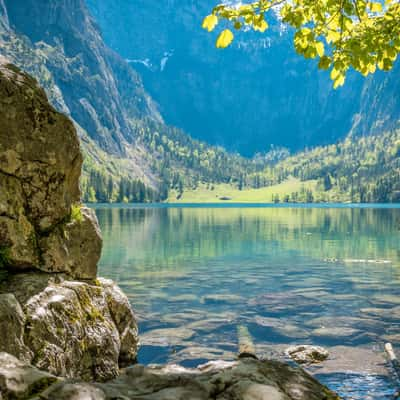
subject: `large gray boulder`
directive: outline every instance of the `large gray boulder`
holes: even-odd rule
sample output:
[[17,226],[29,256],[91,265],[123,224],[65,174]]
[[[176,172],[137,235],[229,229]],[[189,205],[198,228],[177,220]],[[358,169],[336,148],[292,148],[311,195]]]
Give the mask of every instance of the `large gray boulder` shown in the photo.
[[24,211],[28,218],[39,231],[46,231],[62,221],[70,212],[71,205],[80,200],[79,179],[81,171],[82,157],[80,152],[79,141],[72,123],[67,117],[59,113],[49,104],[44,90],[39,87],[35,80],[8,63],[6,59],[0,58],[0,118],[1,122],[0,135],[0,171],[17,179],[21,184],[24,195],[24,200],[29,203],[29,207]]
[[102,238],[96,215],[93,210],[83,207],[77,210],[73,218],[67,223],[55,228],[49,235],[42,238],[39,243],[42,250],[42,254],[43,264],[41,268],[49,272],[65,272],[78,279],[90,279],[96,276],[97,270],[97,264],[101,255],[102,243]]
[[21,360],[29,362],[32,360],[33,354],[24,343],[24,337],[26,320],[25,315],[21,307],[14,294],[10,293],[0,294],[0,330],[1,334],[0,339],[0,352],[4,352],[6,351],[13,354]]
[[13,271],[36,269],[49,272],[64,272],[77,279],[95,279],[97,270],[97,264],[101,251],[101,236],[95,215],[85,208],[79,211],[80,194],[79,183],[82,161],[78,138],[72,122],[64,115],[58,112],[49,104],[45,93],[37,84],[35,80],[12,65],[5,58],[0,56],[0,188],[0,267]]
[[[135,363],[138,346],[138,330],[135,316],[129,305],[128,299],[112,281],[98,280],[92,283],[65,280],[61,277],[54,279],[42,274],[37,274],[37,280],[47,282],[44,289],[33,282],[34,273],[20,275],[18,280],[21,287],[31,288],[32,292],[26,297],[17,290],[15,294],[20,299],[21,305],[13,294],[0,294],[0,326],[2,334],[0,338],[0,351],[4,351],[31,363],[40,369],[55,375],[70,378],[78,378],[89,381],[95,380],[102,381],[117,377],[120,366]],[[15,281],[5,287],[15,288]]]
[[104,289],[105,296],[112,319],[119,333],[120,341],[119,364],[122,366],[127,366],[133,363],[131,361],[136,359],[138,348],[138,328],[136,318],[132,310],[127,297],[117,285],[112,280],[108,280],[100,277],[98,280]]
[[[322,385],[303,370],[275,361],[260,361],[252,359],[243,359],[237,362],[226,362],[218,361],[209,363],[194,369],[187,369],[174,365],[169,365],[162,367],[146,367],[139,365],[129,368],[117,378],[105,383],[86,383],[74,380],[69,380],[57,382],[41,391],[37,396],[44,400],[109,400],[113,399],[148,400],[283,400],[340,400],[337,395]],[[0,390],[1,388],[1,374],[0,376]]]
[[32,398],[32,396],[39,393],[57,381],[57,378],[45,372],[39,370],[26,363],[22,362],[13,356],[4,352],[0,352],[0,399],[5,400],[14,400]]

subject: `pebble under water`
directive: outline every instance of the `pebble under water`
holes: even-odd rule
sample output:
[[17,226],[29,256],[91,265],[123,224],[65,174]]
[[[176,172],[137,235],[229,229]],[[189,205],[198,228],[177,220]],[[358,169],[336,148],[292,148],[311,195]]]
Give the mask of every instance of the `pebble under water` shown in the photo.
[[320,380],[347,400],[392,399],[398,383],[394,382],[383,352],[383,342],[389,341],[400,350],[400,208],[322,207],[183,207],[149,206],[132,207],[115,205],[95,207],[105,240],[100,269],[100,275],[116,280],[128,296],[139,317],[142,344],[138,361],[145,364],[172,362],[191,367],[215,359],[235,359],[237,350],[237,327],[244,324],[251,333],[259,356],[285,359],[285,349],[292,344],[313,344],[326,347],[331,355],[328,361],[312,370]]

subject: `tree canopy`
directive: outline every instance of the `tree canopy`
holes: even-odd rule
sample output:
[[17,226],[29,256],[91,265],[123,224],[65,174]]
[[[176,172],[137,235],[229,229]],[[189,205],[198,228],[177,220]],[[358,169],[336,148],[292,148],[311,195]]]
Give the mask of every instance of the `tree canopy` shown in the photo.
[[226,48],[234,41],[234,30],[243,30],[250,29],[264,33],[269,27],[268,21],[272,13],[283,22],[294,29],[294,45],[297,52],[307,58],[320,60],[318,65],[320,69],[329,70],[335,88],[344,85],[346,74],[351,67],[365,76],[378,70],[390,71],[400,51],[400,4],[399,0],[368,1],[364,0],[260,0],[246,4],[240,3],[236,5],[222,4],[216,6],[203,22],[203,28],[211,32],[224,20],[228,26],[219,33],[216,43],[217,48]]

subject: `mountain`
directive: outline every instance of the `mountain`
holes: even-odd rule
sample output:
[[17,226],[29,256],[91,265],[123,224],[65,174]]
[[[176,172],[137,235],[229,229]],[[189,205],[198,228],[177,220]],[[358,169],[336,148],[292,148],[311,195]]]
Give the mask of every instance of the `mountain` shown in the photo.
[[[382,131],[398,122],[397,71],[364,81],[353,75],[343,89],[334,92],[326,75],[318,72],[313,64],[291,53],[289,36],[277,20],[272,26],[271,40],[256,34],[240,34],[234,47],[224,52],[214,49],[212,36],[197,28],[212,1],[202,2],[169,0],[160,8],[158,3],[141,1],[70,0],[0,0],[0,53],[34,76],[45,90],[53,106],[71,118],[79,133],[84,156],[84,167],[81,183],[83,200],[89,202],[109,202],[184,201],[189,195],[208,201],[236,199],[271,201],[271,194],[285,196],[297,193],[296,201],[326,200],[345,201],[393,201],[397,198],[399,174],[396,130],[386,141]],[[208,144],[205,140],[239,150],[244,154],[259,153],[250,159],[222,147]],[[378,132],[365,146],[360,133]],[[340,190],[322,194],[330,179],[333,188],[341,183]],[[303,151],[293,157],[280,144]],[[391,157],[381,156],[386,143],[390,144]],[[354,185],[350,177],[361,172],[362,178]],[[304,146],[326,145],[308,152]],[[115,43],[114,51],[106,46],[102,30],[109,44]],[[87,4],[102,26],[101,30],[88,9]],[[338,153],[331,152],[332,143],[337,143]],[[319,154],[326,154],[329,161],[324,163]],[[186,128],[190,135],[170,124]],[[370,179],[384,182],[377,186]],[[341,154],[346,155],[341,166]]]
[[397,125],[400,115],[399,97],[395,96],[400,74],[399,66],[390,74],[381,74],[366,80],[355,73],[350,75],[345,86],[335,91],[327,73],[318,71],[315,62],[303,59],[294,52],[292,41],[292,34],[284,29],[278,20],[272,21],[270,30],[265,33],[239,33],[232,47],[225,50],[216,49],[214,43],[216,34],[211,34],[200,28],[202,20],[217,2],[216,0],[162,0],[158,1],[138,0],[88,0],[88,5],[99,24],[107,44],[130,62],[141,74],[146,88],[157,103],[163,116],[168,123],[181,128],[191,135],[201,140],[220,145],[247,156],[267,151],[271,144],[287,147],[296,151],[313,146],[332,143],[345,137],[351,131],[360,135],[390,129]]
[[[151,185],[155,185],[156,179],[140,149],[135,142],[135,132],[129,120],[147,116],[158,121],[162,121],[154,103],[144,90],[139,75],[103,43],[98,29],[82,0],[44,0],[39,2],[32,0],[2,0],[2,21],[0,35],[0,52],[16,64],[37,78],[40,83],[46,90],[52,104],[60,111],[70,116],[76,124],[82,140],[84,151],[88,154],[92,164],[99,166],[106,164],[106,169],[111,173],[118,173],[120,159],[129,160],[124,163],[125,173],[129,176],[137,176],[144,173],[146,182]],[[115,161],[115,166],[109,161]]]
[[170,187],[195,186],[198,181],[210,182],[214,180],[225,182],[238,179],[240,174],[254,171],[261,166],[258,161],[248,160],[193,139],[181,131],[165,124],[155,103],[145,90],[140,75],[126,61],[105,45],[95,21],[90,14],[83,0],[0,0],[0,53],[34,76],[45,89],[52,104],[59,110],[72,118],[78,130],[85,155],[84,174],[81,184],[85,201],[153,201],[165,196]]
[[379,71],[372,76],[369,76],[364,82],[360,98],[360,106],[358,111],[354,118],[351,134],[359,135],[376,134],[395,129],[400,126],[400,64],[398,61],[390,73],[386,73]]

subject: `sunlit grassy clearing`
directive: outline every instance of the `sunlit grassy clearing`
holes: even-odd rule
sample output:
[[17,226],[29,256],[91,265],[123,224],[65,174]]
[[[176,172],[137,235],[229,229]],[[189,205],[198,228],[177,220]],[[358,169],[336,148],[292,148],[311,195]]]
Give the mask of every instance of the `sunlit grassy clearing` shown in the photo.
[[[294,192],[300,192],[302,188],[314,191],[318,182],[314,180],[303,182],[295,178],[291,178],[280,184],[268,187],[257,189],[248,189],[238,190],[237,187],[229,184],[219,184],[213,185],[214,190],[211,190],[209,186],[202,184],[195,190],[185,190],[181,197],[177,200],[177,191],[171,191],[168,200],[171,203],[212,203],[216,202],[231,203],[273,203],[273,196],[278,195],[281,203],[285,195],[290,195]],[[226,198],[230,200],[220,200]]]

